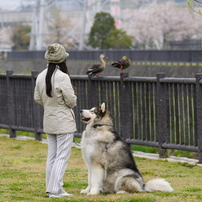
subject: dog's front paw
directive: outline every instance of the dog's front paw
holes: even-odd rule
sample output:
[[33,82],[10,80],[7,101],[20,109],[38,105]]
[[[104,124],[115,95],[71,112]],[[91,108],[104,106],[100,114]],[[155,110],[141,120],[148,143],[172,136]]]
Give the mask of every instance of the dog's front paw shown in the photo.
[[90,190],[88,187],[87,188],[80,191],[81,194],[88,194]]
[[99,190],[92,190],[86,195],[97,195],[101,192]]
[[123,190],[120,190],[115,193],[117,194],[124,194],[129,193]]

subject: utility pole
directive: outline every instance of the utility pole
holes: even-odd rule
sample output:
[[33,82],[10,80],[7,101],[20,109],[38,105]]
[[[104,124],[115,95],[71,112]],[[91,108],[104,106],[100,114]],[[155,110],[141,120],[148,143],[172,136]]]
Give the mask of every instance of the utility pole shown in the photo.
[[[43,48],[43,44],[44,26],[44,11],[46,7],[46,2],[45,1],[47,0],[35,0],[35,5],[33,15],[32,25],[31,32],[31,36],[29,50],[42,50]],[[47,6],[47,7],[51,5],[50,4],[55,3],[55,0],[54,0]]]
[[86,16],[87,4],[87,0],[82,0],[84,1],[83,4],[84,4],[83,7],[83,21],[80,34],[79,49],[79,50],[83,50],[84,46],[84,38],[86,26]]
[[38,34],[36,46],[37,50],[41,50],[42,49],[43,41],[43,35],[44,19],[44,14],[45,0],[40,0],[40,4],[39,7],[40,5],[39,14],[39,21]]
[[38,11],[39,4],[39,0],[36,0],[36,4],[35,5],[33,14],[32,19],[31,35],[30,37],[31,37],[30,41],[29,50],[33,50],[35,49],[36,41],[36,34],[37,36],[36,32],[37,28],[37,24],[38,18],[36,19]]

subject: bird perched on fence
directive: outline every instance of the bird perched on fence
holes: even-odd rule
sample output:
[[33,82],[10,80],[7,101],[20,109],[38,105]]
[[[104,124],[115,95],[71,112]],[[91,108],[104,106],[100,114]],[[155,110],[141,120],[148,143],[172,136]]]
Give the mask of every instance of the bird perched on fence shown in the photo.
[[88,69],[86,73],[87,74],[89,75],[94,74],[97,76],[100,76],[100,72],[102,72],[106,66],[106,64],[104,60],[104,58],[109,59],[103,54],[101,54],[100,57],[100,63],[96,64],[94,64],[90,67]]
[[113,67],[119,68],[121,71],[122,72],[124,73],[125,71],[123,70],[129,67],[131,63],[130,59],[126,56],[123,56],[122,59],[118,60],[117,60],[113,63],[110,65]]

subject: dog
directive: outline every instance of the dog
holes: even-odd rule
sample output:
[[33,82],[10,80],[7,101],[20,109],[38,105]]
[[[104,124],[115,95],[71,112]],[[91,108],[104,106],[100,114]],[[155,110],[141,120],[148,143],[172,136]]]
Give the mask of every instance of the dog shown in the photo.
[[163,191],[170,192],[174,191],[170,184],[162,178],[153,179],[144,184],[142,176],[137,167],[134,158],[130,149],[128,146],[114,130],[113,121],[108,110],[107,111],[106,103],[102,103],[101,106],[95,107],[89,110],[84,109],[80,111],[81,115],[81,120],[87,125],[85,130],[82,135],[81,144],[82,156],[87,166],[88,170],[88,184],[87,188],[81,191],[81,193],[91,195],[96,195],[102,193],[127,193],[144,192]]

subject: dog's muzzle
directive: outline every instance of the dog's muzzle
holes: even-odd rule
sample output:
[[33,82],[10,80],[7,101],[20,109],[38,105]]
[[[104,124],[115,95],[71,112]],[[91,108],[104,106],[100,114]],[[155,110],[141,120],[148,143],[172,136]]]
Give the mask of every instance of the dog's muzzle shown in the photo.
[[82,121],[87,122],[92,118],[88,118],[82,117],[82,119],[81,117]]
[[88,122],[91,118],[84,117],[83,114],[83,110],[80,111],[81,116],[81,120],[84,122]]

